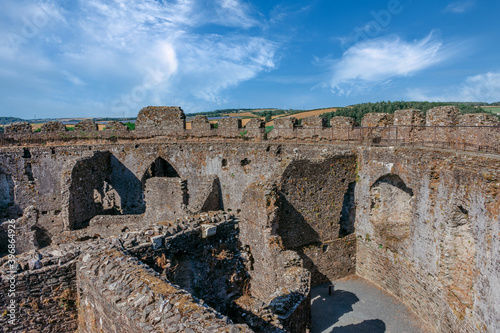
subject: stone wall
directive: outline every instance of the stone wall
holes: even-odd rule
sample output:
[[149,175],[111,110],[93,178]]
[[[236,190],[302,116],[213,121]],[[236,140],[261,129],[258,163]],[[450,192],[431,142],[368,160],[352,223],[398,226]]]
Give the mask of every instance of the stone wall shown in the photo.
[[111,247],[92,251],[83,255],[78,265],[79,311],[79,332],[138,332],[159,330],[163,328],[168,328],[170,332],[184,331],[189,332],[252,332],[243,325],[234,325],[221,316],[214,310],[202,304],[187,292],[174,286],[160,277],[154,270],[133,257],[127,255],[118,249]]
[[[246,189],[243,201],[242,220],[240,227],[240,235],[241,247],[245,250],[250,264],[247,269],[250,276],[250,295],[270,305],[280,316],[281,324],[285,329],[295,332],[306,332],[309,326],[310,310],[310,274],[303,266],[303,261],[295,251],[286,250],[282,240],[278,233],[279,211],[280,202],[276,186],[259,183],[254,183]],[[300,312],[294,312],[298,307]]]
[[[82,250],[79,246],[69,245],[46,248],[37,252],[31,251],[15,258],[15,268],[12,272],[7,256],[0,259],[1,288],[3,292],[0,296],[0,309],[7,311],[0,318],[0,326],[7,332],[74,332],[77,328],[76,258]],[[11,300],[15,300],[15,325],[9,323],[11,311],[6,307]],[[12,279],[16,281],[14,297],[8,295],[10,280]]]
[[460,115],[460,111],[457,107],[453,106],[445,106],[433,108],[427,111],[426,118],[426,126],[455,126],[458,122],[459,117]]
[[356,156],[351,153],[332,156],[325,156],[321,159],[312,160],[308,159],[298,159],[291,162],[280,177],[279,186],[279,217],[277,233],[281,236],[284,247],[298,252],[304,262],[305,267],[312,273],[312,286],[354,274],[356,259],[355,251],[354,222],[356,212],[354,202],[354,198],[356,174]]
[[88,225],[88,221],[93,217],[103,213],[106,209],[114,210],[119,203],[116,193],[106,182],[110,174],[110,156],[109,152],[96,152],[87,158],[81,158],[72,164],[71,172],[65,183],[68,186],[62,191],[68,195],[63,210],[63,214],[67,219],[67,227],[70,229],[79,229]]
[[500,295],[496,287],[500,272],[497,258],[500,253],[499,223],[500,211],[500,173],[498,169],[498,158],[441,152],[419,149],[360,148],[359,153],[359,181],[356,188],[357,217],[356,221],[357,249],[357,274],[378,284],[398,297],[439,332],[494,332],[500,330]]
[[177,178],[155,177],[153,178],[149,178],[146,183],[145,194],[146,210],[144,218],[147,223],[155,223],[165,221],[169,221],[184,216],[189,215],[188,208],[188,202],[187,183],[185,179]]
[[383,113],[367,113],[362,119],[361,126],[364,127],[387,127],[393,125],[394,121],[394,116],[393,114]]

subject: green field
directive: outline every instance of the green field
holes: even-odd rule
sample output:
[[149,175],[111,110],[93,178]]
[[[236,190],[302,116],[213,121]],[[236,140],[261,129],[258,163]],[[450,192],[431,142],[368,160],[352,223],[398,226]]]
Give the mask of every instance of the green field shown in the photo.
[[482,107],[485,109],[491,112],[495,113],[500,114],[500,106],[498,107]]

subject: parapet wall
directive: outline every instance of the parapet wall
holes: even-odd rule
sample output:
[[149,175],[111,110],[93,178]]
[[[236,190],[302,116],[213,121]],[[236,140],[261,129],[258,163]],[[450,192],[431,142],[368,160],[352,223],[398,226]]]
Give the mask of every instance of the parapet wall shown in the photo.
[[193,120],[191,129],[185,129],[185,115],[180,107],[150,107],[142,108],[138,117],[135,131],[126,131],[115,126],[105,131],[96,131],[93,125],[82,122],[79,126],[80,130],[72,132],[64,132],[56,131],[36,133],[29,133],[28,128],[15,123],[0,136],[0,145],[44,144],[66,142],[70,143],[132,141],[158,139],[171,141],[228,140],[238,141],[243,140],[280,142],[293,140],[305,142],[316,141],[361,145],[413,145],[428,146],[466,150],[481,150],[500,153],[500,123],[496,117],[486,114],[471,114],[461,115],[459,109],[453,106],[439,107],[428,110],[426,117],[420,110],[398,110],[394,114],[380,113],[369,113],[362,119],[361,127],[355,127],[354,119],[346,117],[332,117],[329,128],[321,116],[313,116],[302,120],[302,126],[297,126],[297,120],[293,117],[282,117],[274,119],[274,129],[268,133],[259,119],[252,119],[244,129],[241,125],[241,120],[237,118],[224,118],[219,120],[217,128],[212,128],[206,116],[198,116]]

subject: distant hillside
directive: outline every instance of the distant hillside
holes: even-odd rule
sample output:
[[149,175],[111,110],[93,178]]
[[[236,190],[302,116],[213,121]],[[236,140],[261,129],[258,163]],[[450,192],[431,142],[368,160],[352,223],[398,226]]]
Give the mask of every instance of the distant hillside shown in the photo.
[[27,120],[25,120],[20,118],[14,117],[0,117],[0,125],[4,125],[9,124],[15,122],[23,122]]

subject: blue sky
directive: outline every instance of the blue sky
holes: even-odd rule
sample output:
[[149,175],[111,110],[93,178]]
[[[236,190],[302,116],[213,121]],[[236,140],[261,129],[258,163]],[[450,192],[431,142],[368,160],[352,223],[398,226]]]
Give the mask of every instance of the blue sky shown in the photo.
[[23,118],[125,116],[136,116],[141,107],[149,105],[180,105],[186,113],[226,108],[247,108],[266,107],[308,109],[389,100],[472,101],[500,102],[500,2],[474,0],[444,1],[396,0],[379,1],[349,0],[276,1],[212,0],[3,0],[0,15],[0,93],[2,104],[0,116],[15,116]]

